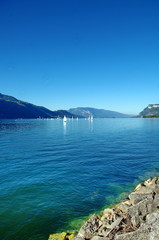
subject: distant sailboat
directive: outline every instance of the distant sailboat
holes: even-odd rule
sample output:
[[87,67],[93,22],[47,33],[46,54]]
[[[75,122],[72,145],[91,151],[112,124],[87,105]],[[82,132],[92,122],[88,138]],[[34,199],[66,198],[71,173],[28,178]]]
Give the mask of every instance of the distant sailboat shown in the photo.
[[93,115],[92,115],[88,117],[88,120],[93,120]]
[[63,122],[66,122],[67,121],[67,117],[65,116],[64,115]]

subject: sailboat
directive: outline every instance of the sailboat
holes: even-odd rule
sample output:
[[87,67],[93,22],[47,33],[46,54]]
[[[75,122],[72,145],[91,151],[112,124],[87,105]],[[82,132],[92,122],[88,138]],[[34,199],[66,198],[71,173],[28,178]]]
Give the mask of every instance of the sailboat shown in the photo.
[[93,115],[92,115],[88,117],[88,120],[93,120]]
[[64,115],[63,122],[66,122],[67,121],[67,117],[65,116]]

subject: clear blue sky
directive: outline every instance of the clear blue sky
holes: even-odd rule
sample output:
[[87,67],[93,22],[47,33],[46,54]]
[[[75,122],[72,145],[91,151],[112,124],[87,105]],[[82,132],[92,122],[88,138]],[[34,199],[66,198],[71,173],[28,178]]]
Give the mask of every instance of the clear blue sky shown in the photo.
[[83,106],[87,106],[117,111],[125,113],[138,113],[150,103],[159,103],[159,0],[153,0],[53,0],[0,0],[0,92],[4,94],[11,95],[19,99],[49,108],[53,110],[60,109],[68,109],[72,107]]

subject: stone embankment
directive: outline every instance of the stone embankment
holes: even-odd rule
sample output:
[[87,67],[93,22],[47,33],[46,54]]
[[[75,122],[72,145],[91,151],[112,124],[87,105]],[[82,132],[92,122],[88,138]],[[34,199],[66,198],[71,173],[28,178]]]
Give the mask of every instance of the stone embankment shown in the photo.
[[128,199],[118,204],[112,209],[108,208],[103,211],[102,215],[92,215],[90,219],[84,224],[74,238],[73,238],[73,234],[68,235],[69,233],[65,234],[64,238],[60,237],[60,233],[56,239],[54,234],[50,235],[49,240],[68,240],[70,236],[74,240],[159,240],[159,178],[156,177],[148,180],[143,183],[138,185],[133,192],[129,195]]

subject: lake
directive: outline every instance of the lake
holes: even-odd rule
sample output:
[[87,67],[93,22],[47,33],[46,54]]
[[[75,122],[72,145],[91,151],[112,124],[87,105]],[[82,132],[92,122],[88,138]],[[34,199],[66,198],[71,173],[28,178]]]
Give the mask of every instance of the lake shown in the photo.
[[77,230],[82,222],[88,215],[101,210],[106,206],[125,197],[134,187],[139,182],[144,180],[159,173],[159,119],[139,119],[135,118],[119,119],[114,118],[112,119],[95,119],[92,121],[81,119],[68,120],[65,125],[62,120],[0,120],[0,181],[1,185],[0,198],[0,235],[2,240],[47,240],[50,233],[52,233],[75,229]]

